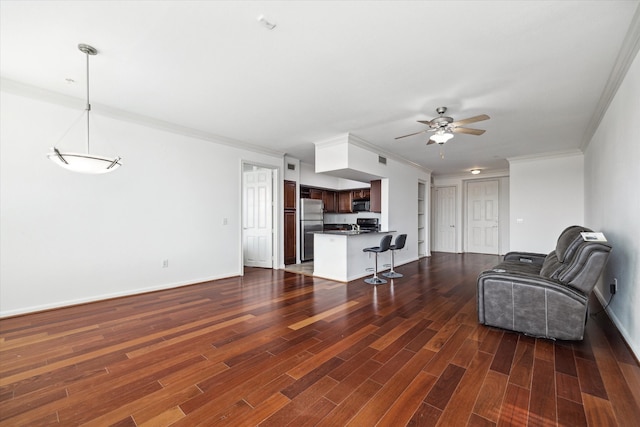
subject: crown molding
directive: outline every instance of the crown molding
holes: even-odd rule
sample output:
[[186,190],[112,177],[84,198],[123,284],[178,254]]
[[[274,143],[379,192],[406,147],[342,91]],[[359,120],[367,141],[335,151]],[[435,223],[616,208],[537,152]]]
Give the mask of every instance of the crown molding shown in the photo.
[[[174,123],[161,120],[115,108],[102,104],[92,103],[92,114],[100,115],[180,135],[199,139],[232,147],[272,156],[283,158],[286,153],[226,137],[179,125]],[[0,82],[0,89],[5,92],[67,107],[83,109],[86,105],[86,100],[47,90],[1,77]]]
[[566,157],[575,156],[583,156],[584,154],[581,150],[577,149],[571,149],[569,150],[565,150],[549,152],[540,153],[529,155],[510,157],[506,159],[510,164],[519,162],[524,161],[536,160],[541,159],[549,159]]
[[340,134],[327,139],[322,140],[312,143],[316,146],[322,147],[326,147],[343,144],[344,143],[349,141],[349,134],[347,133],[343,133],[345,134]]
[[594,112],[582,137],[580,148],[585,151],[604,117],[608,108],[616,94],[626,75],[629,68],[636,57],[640,48],[640,3],[637,7],[626,35],[613,67],[607,81]]

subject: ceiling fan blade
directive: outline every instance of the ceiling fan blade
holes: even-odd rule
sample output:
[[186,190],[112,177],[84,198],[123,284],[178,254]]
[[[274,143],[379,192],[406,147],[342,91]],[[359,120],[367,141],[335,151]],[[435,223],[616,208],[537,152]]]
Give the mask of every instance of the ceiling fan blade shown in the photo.
[[419,123],[425,124],[431,126],[431,121],[416,121]]
[[403,138],[420,134],[427,132],[429,130],[425,130],[418,132],[406,135],[405,135],[398,137],[394,138],[397,139],[395,140]]
[[457,121],[452,122],[451,125],[454,126],[460,126],[476,122],[490,119],[489,115],[483,114],[481,115],[480,115],[465,119]]
[[436,143],[434,140],[430,139],[427,141],[427,145],[430,145]]
[[451,130],[455,133],[461,133],[475,135],[481,135],[486,132],[484,130],[467,128],[457,127]]

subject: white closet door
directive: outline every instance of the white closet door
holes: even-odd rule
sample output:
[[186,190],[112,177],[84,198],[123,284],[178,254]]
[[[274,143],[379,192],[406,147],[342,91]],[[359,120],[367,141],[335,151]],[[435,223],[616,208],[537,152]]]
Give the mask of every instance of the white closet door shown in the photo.
[[435,232],[434,251],[443,252],[456,252],[456,186],[448,187],[435,187],[435,212],[434,216],[435,226]]
[[467,245],[466,251],[469,252],[491,254],[498,254],[499,250],[499,180],[489,180],[487,181],[475,181],[467,183],[467,237],[466,241]]

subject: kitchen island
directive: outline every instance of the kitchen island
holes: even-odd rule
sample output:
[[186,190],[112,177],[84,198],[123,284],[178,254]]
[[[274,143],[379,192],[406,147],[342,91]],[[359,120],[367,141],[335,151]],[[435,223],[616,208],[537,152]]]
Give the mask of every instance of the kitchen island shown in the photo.
[[[374,254],[362,252],[364,248],[379,246],[381,238],[396,231],[327,231],[314,233],[314,276],[345,282],[374,274],[372,270],[375,264]],[[391,263],[391,252],[387,251],[378,255],[378,272],[385,270],[383,265]]]

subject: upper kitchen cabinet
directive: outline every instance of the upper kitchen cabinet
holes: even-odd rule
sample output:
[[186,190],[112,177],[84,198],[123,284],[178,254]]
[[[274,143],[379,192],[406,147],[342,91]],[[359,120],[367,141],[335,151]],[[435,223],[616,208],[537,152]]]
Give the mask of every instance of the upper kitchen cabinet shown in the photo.
[[352,209],[353,191],[342,191],[338,193],[338,213],[352,213]]
[[355,189],[338,191],[320,188],[305,186],[300,186],[300,194],[301,198],[308,198],[322,200],[324,207],[324,213],[353,213],[353,200],[369,200],[371,196],[371,190],[368,188]]
[[323,191],[319,189],[314,188],[310,188],[309,191],[309,198],[313,199],[322,200],[323,198]]
[[369,199],[370,197],[370,189],[368,188],[363,188],[365,189],[360,189],[352,190],[352,197],[354,200],[363,199]]
[[381,180],[370,181],[371,186],[370,191],[370,211],[372,212],[381,213]]
[[295,210],[297,205],[296,190],[296,181],[290,181],[284,180],[284,210]]
[[329,190],[324,190],[322,193],[322,198],[324,206],[324,213],[333,213],[337,212],[337,192]]

